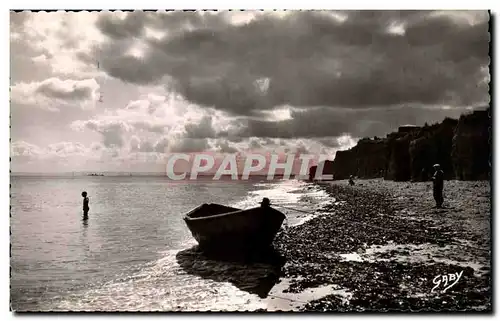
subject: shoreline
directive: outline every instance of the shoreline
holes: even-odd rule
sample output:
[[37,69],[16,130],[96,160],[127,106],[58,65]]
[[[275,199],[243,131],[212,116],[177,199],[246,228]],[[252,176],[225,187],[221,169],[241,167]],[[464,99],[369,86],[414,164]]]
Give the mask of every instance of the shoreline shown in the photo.
[[[346,180],[316,183],[334,198],[318,215],[300,225],[289,227],[275,238],[275,247],[288,259],[280,274],[287,284],[278,286],[274,294],[287,297],[290,302],[303,300],[305,293],[317,293],[319,297],[306,299],[304,303],[289,309],[303,311],[435,311],[492,311],[491,301],[490,202],[490,183],[486,181],[445,181],[445,209],[435,209],[429,182],[415,183],[386,181],[382,179],[356,180],[356,185],[351,187]],[[455,273],[461,277],[452,287],[443,290],[450,285],[439,276]],[[437,285],[438,280],[443,280],[442,284]]]
[[[131,283],[110,283],[125,285],[124,291],[131,297],[136,294],[135,282],[144,285],[151,276],[168,285],[174,277],[188,284],[192,289],[198,287],[204,299],[197,302],[174,297],[177,302],[163,301],[168,295],[157,297],[158,302],[148,302],[146,306],[129,299],[124,307],[130,311],[151,311],[152,306],[169,311],[330,311],[334,312],[365,311],[455,311],[459,310],[491,312],[490,255],[473,247],[490,248],[490,186],[488,181],[445,181],[445,209],[439,210],[433,208],[431,183],[392,182],[381,179],[357,180],[354,187],[349,186],[347,181],[321,182],[290,187],[281,192],[295,195],[286,202],[287,206],[304,209],[306,213],[286,214],[297,216],[292,220],[288,220],[274,242],[275,253],[263,254],[259,261],[252,260],[239,262],[215,260],[198,251],[194,240],[188,248],[170,251],[140,273],[141,277]],[[434,278],[443,273],[460,273],[460,280],[445,293],[432,292]],[[46,311],[77,311],[73,302],[65,299],[48,306]],[[107,302],[116,289],[104,286],[97,288],[99,302]],[[78,309],[94,310],[84,291],[75,295],[80,299]],[[267,189],[252,195],[251,203],[265,195],[278,200],[281,196]],[[116,302],[110,300],[109,305],[99,305],[103,312],[115,307]],[[457,240],[470,247],[458,247],[452,242]],[[148,294],[151,287],[145,287],[140,290]]]

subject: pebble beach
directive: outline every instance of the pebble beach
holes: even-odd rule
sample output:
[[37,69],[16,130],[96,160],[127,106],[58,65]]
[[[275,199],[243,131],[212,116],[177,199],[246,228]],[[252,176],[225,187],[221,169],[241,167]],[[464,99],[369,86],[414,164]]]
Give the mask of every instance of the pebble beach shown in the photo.
[[[356,186],[349,186],[347,181],[339,181],[318,183],[331,197],[331,201],[311,219],[300,225],[287,227],[277,236],[274,247],[287,259],[279,275],[284,281],[276,286],[273,294],[277,297],[286,297],[296,305],[283,310],[348,312],[361,311],[424,311],[466,311],[491,312],[491,280],[490,185],[489,181],[446,181],[444,191],[445,201],[443,209],[434,208],[431,182],[396,182],[377,179],[356,181]],[[316,298],[308,294],[319,293]]]

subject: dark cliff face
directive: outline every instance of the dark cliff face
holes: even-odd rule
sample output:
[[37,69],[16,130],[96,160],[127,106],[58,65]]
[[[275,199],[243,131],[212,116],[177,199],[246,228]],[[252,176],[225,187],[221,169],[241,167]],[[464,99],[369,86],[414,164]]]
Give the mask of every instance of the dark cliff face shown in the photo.
[[491,137],[492,121],[490,115],[490,109],[486,110],[476,111],[472,114],[461,116],[455,129],[452,141],[452,150],[451,157],[453,165],[455,177],[462,180],[489,179],[491,171]]
[[[333,171],[333,167],[334,161],[331,161],[327,160],[319,164],[323,163],[323,169],[321,173],[317,174],[321,176],[326,175],[332,175]],[[309,180],[311,180],[311,181],[316,179],[325,180],[324,178],[316,178],[315,176],[318,169],[318,166],[312,166],[309,170]]]
[[389,141],[389,160],[388,169],[384,178],[397,181],[405,181],[409,179],[410,175],[410,163],[411,163],[409,151],[409,147],[411,140],[408,134],[404,136],[391,141]]
[[433,175],[433,164],[440,164],[446,179],[450,179],[454,178],[454,173],[451,158],[451,149],[454,130],[457,124],[457,120],[447,118],[442,123],[423,127],[417,135],[411,139],[409,147],[410,171],[408,179],[415,181],[424,181],[428,179]]
[[[349,150],[336,152],[334,161],[324,161],[323,175],[333,175],[333,178],[337,180],[342,179],[347,179],[350,175],[367,178],[374,178],[383,176],[385,172],[387,160],[386,145],[385,141],[382,139],[361,139],[356,146]],[[314,179],[317,170],[317,166],[312,166],[309,172],[310,181]]]
[[[445,179],[460,179],[465,180],[488,179],[491,171],[490,162],[491,156],[490,129],[492,124],[489,109],[462,115],[459,120],[447,118],[441,123],[423,127],[407,126],[400,127],[397,132],[390,133],[383,139],[362,139],[351,149],[337,152],[334,161],[326,161],[323,172],[326,175],[333,175],[335,179],[346,179],[351,175],[361,178],[368,178],[383,177],[387,179],[399,181],[426,181],[434,174],[433,165],[439,163],[445,174]],[[313,179],[317,169],[314,165],[310,170],[310,179]]]

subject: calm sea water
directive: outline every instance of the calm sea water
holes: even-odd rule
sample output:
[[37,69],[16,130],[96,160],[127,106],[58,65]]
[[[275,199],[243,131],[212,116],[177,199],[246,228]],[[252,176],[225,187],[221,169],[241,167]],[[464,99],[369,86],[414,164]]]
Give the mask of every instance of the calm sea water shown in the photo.
[[[187,211],[203,203],[214,202],[242,208],[257,206],[262,197],[269,197],[274,203],[301,208],[319,207],[327,196],[315,186],[293,180],[276,182],[258,181],[221,181],[171,182],[162,177],[11,177],[11,307],[16,311],[35,310],[96,310],[103,311],[144,310],[148,311],[241,309],[265,307],[267,303],[254,294],[243,290],[220,278],[207,278],[188,271],[179,264],[179,253],[196,245],[182,218]],[[82,198],[80,194],[84,189],[88,192],[90,199],[90,219],[86,222],[82,221]],[[288,212],[289,223],[300,223],[301,218],[297,213]],[[207,265],[202,269],[213,269],[222,267]]]

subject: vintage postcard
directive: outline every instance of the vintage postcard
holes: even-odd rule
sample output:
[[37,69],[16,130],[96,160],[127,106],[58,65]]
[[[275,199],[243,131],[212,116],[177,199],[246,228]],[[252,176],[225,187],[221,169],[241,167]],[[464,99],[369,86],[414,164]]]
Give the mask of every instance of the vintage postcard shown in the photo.
[[10,184],[10,308],[16,312],[140,311],[341,312],[492,312],[491,234],[492,124],[490,101],[490,11],[389,11],[320,10],[136,11],[10,11]]

